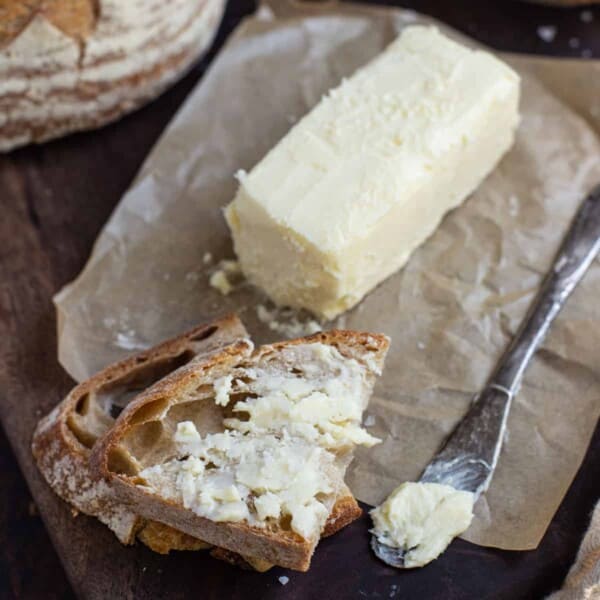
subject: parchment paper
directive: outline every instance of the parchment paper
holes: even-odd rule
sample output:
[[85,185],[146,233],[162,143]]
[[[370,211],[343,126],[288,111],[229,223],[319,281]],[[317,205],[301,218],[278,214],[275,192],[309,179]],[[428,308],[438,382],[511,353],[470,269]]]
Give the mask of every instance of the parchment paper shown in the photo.
[[[241,25],[160,140],[100,236],[83,274],[56,297],[59,319],[59,357],[67,371],[79,381],[111,361],[225,311],[239,310],[255,340],[262,342],[280,337],[256,319],[255,304],[264,300],[246,285],[224,298],[207,284],[211,266],[202,262],[207,251],[217,260],[234,255],[221,210],[232,198],[236,187],[233,175],[238,168],[250,169],[287,130],[329,89],[384,48],[405,24],[422,19],[411,12],[355,6],[306,7],[278,4],[276,10],[265,7]],[[406,267],[377,288],[359,306],[333,324],[388,333],[393,341],[387,364],[368,411],[376,419],[371,431],[385,441],[374,449],[358,452],[347,479],[359,500],[378,504],[399,482],[416,477],[466,410],[472,394],[481,388],[521,319],[582,197],[600,178],[600,143],[590,125],[525,71],[542,63],[515,58],[523,77],[522,122],[515,147],[471,199],[447,217],[437,232],[415,253]],[[600,411],[600,265],[597,260],[565,309],[529,370],[510,415],[507,438],[491,488],[476,506],[476,519],[465,537],[476,543],[510,549],[536,548],[581,462]],[[592,115],[593,84],[582,77],[574,108]],[[558,66],[545,77],[556,85]]]

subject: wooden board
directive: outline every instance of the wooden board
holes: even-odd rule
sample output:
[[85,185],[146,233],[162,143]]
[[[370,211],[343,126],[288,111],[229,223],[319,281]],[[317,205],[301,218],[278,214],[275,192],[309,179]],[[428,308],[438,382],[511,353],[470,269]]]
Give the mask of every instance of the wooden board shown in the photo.
[[[141,547],[123,548],[103,526],[85,516],[73,518],[68,507],[52,494],[34,467],[28,444],[36,420],[62,398],[73,384],[56,361],[55,315],[50,297],[80,271],[100,229],[165,125],[205,69],[210,57],[200,63],[188,77],[152,105],[101,131],[75,135],[40,147],[30,147],[0,158],[0,417],[15,454],[76,594],[88,598],[288,598],[511,598],[540,598],[559,584],[573,558],[593,504],[600,494],[597,466],[600,456],[600,430],[596,431],[587,459],[537,551],[518,553],[492,550],[457,541],[441,559],[423,570],[398,573],[375,560],[368,549],[367,517],[319,546],[310,574],[290,573],[278,568],[264,575],[243,572],[216,561],[201,553],[181,553],[162,558]],[[579,11],[562,11],[509,2],[488,3],[475,0],[446,1],[402,2],[443,19],[486,43],[508,50],[577,55],[587,48],[600,57],[600,9],[592,23],[582,22]],[[9,490],[0,503],[0,534],[5,541],[0,568],[0,597],[56,598],[67,589],[55,561],[47,544],[40,527],[31,524],[24,487],[16,482],[12,459],[0,444],[2,470]],[[231,1],[217,44],[253,8],[252,1]],[[552,44],[542,41],[536,31],[537,25],[558,25],[557,37]],[[285,588],[277,578],[284,574],[290,578]],[[568,41],[577,37],[579,48]]]

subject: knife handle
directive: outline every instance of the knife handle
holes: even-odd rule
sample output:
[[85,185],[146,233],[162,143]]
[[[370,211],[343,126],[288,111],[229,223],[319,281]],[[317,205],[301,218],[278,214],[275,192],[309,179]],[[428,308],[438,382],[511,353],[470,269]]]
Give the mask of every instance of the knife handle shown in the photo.
[[586,198],[579,209],[565,238],[558,252],[553,265],[543,282],[521,325],[504,354],[488,385],[505,390],[512,396],[517,392],[524,372],[531,358],[542,342],[550,325],[600,250],[600,184]]

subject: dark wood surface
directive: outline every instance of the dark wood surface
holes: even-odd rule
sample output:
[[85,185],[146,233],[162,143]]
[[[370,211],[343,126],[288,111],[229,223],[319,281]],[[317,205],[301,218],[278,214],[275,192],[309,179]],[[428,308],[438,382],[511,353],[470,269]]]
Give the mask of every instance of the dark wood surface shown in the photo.
[[[63,397],[72,384],[56,361],[55,317],[50,296],[80,271],[98,232],[166,123],[202,74],[215,51],[242,16],[253,11],[253,2],[231,0],[215,48],[185,79],[151,105],[101,131],[79,134],[42,146],[23,149],[0,158],[0,415],[13,450],[0,432],[0,468],[2,488],[0,495],[0,598],[71,598],[75,595],[98,598],[303,598],[364,598],[499,599],[540,598],[558,586],[574,556],[595,500],[600,496],[597,466],[600,460],[600,428],[596,432],[584,464],[538,550],[523,553],[489,550],[458,540],[440,560],[419,571],[398,573],[376,561],[367,550],[367,519],[363,519],[319,546],[311,573],[302,575],[277,569],[265,575],[240,572],[199,553],[182,553],[169,557],[156,556],[144,548],[123,549],[106,529],[87,517],[73,518],[65,505],[53,496],[34,469],[28,446],[33,422]],[[582,15],[582,9],[561,10],[506,1],[456,0],[425,0],[401,3],[430,14],[499,49],[561,56],[600,56],[600,7]],[[556,28],[553,42],[540,38],[538,27]],[[58,554],[53,548],[28,490],[32,491]],[[285,573],[291,579],[284,588],[277,578]],[[62,557],[69,583],[57,556]],[[26,474],[27,485],[17,466]]]

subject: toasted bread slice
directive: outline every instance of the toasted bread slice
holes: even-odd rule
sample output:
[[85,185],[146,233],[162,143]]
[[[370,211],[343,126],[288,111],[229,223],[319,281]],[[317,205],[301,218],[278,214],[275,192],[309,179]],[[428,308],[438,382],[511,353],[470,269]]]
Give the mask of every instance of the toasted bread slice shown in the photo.
[[[96,442],[113,424],[117,415],[135,396],[162,378],[200,355],[249,337],[238,316],[229,315],[211,323],[202,325],[146,351],[109,366],[88,380],[76,386],[59,405],[40,421],[33,436],[32,449],[40,470],[54,491],[78,511],[96,517],[113,531],[122,543],[128,544],[134,541],[136,533],[144,527],[143,521],[134,513],[115,500],[110,486],[92,474],[88,461],[91,450]],[[201,542],[188,540],[168,531],[162,524],[158,524],[139,537],[143,540],[165,548],[164,538],[171,536],[172,548],[200,547]]]
[[[356,504],[351,495],[346,495],[343,476],[355,444],[374,440],[359,426],[362,413],[368,402],[376,375],[380,372],[389,343],[386,336],[348,331],[330,331],[299,339],[254,349],[250,341],[240,341],[196,360],[161,380],[133,401],[121,414],[114,425],[93,449],[91,463],[125,505],[148,520],[159,521],[187,534],[230,552],[305,572],[321,533],[327,532],[327,517],[333,513],[330,530],[357,517]],[[211,444],[215,440],[229,445],[227,450],[220,449],[200,466],[218,479],[228,469],[238,468],[227,463],[237,450],[237,460],[250,460],[282,449],[294,456],[314,457],[315,480],[323,480],[324,486],[310,502],[319,504],[319,518],[311,516],[311,527],[303,530],[294,525],[296,517],[292,512],[258,519],[257,497],[264,492],[253,492],[235,504],[247,517],[204,514],[197,506],[189,506],[179,481],[183,462],[188,466],[191,460],[203,462],[193,452],[181,449],[178,436],[184,431],[192,431],[198,440]],[[262,388],[268,383],[278,393],[279,377],[283,387],[313,389],[305,399],[309,404],[288,403],[286,410],[269,415],[263,414],[271,400]],[[203,481],[198,489],[199,496],[206,496],[209,487]],[[336,390],[338,404],[334,404],[325,390]],[[242,445],[258,449],[239,456]],[[216,467],[212,463],[219,452],[224,464]],[[217,508],[232,508],[218,497]],[[288,419],[293,412],[295,420],[288,431]],[[321,418],[320,409],[329,415]]]

